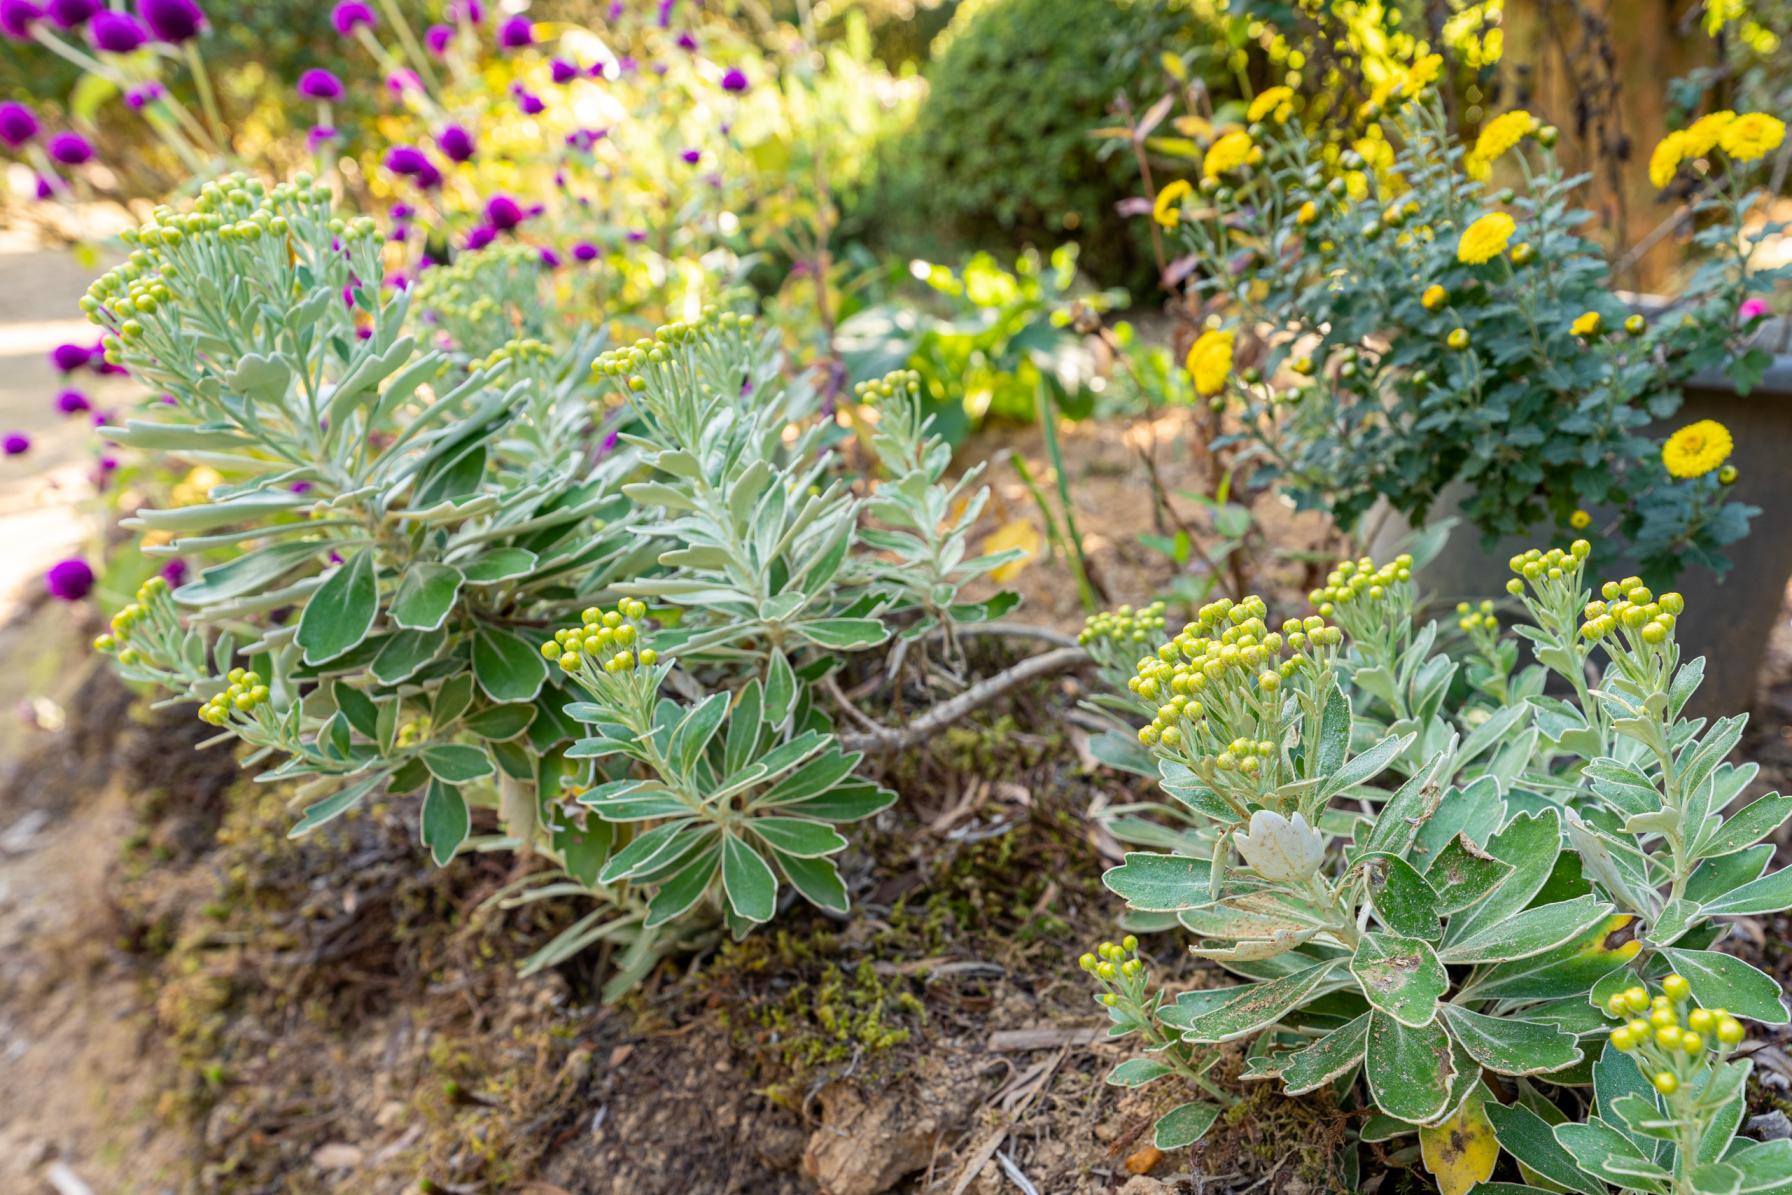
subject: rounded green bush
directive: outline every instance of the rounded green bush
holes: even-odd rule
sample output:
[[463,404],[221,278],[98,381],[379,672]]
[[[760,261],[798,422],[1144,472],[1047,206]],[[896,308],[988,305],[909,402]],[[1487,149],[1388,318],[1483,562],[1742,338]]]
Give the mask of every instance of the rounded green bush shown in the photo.
[[884,151],[877,181],[857,215],[894,247],[939,254],[961,244],[1053,247],[1070,239],[1082,243],[1084,267],[1103,281],[1150,285],[1152,275],[1141,223],[1115,215],[1117,201],[1143,192],[1135,161],[1125,146],[1092,138],[1091,131],[1111,122],[1110,108],[1122,93],[1138,109],[1148,105],[1168,84],[1157,62],[1160,53],[1185,43],[1193,28],[1190,16],[1170,0],[966,0],[943,35],[928,75],[930,89],[913,124]]

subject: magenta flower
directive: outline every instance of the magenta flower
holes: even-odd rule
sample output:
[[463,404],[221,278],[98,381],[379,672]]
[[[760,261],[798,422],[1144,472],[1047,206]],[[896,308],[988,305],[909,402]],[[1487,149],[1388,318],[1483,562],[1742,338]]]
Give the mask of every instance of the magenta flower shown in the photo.
[[443,154],[453,162],[462,163],[469,161],[475,154],[476,146],[472,134],[461,125],[449,125],[436,135],[436,141]]
[[472,230],[468,235],[466,249],[470,252],[476,252],[490,245],[498,235],[497,230],[489,225],[480,225]]
[[298,93],[305,98],[318,101],[331,102],[341,99],[345,91],[340,80],[331,72],[325,69],[314,68],[305,71],[300,77],[297,86]]
[[185,580],[189,571],[188,566],[184,560],[176,558],[168,561],[160,571],[160,576],[172,587],[178,588]]
[[156,40],[172,44],[180,44],[195,38],[206,23],[205,14],[194,0],[137,0],[137,15]]
[[35,177],[35,198],[41,201],[52,199],[62,188],[60,181],[40,174]]
[[539,251],[540,260],[543,267],[551,270],[557,268],[561,265],[561,257],[550,247],[542,246]]
[[331,126],[315,125],[308,130],[306,139],[308,152],[315,153],[322,147],[338,138],[338,130]]
[[331,15],[332,23],[338,34],[345,37],[351,35],[358,27],[372,29],[378,23],[371,8],[360,0],[344,0],[333,8]]
[[626,238],[630,243],[643,243],[648,239],[648,235],[645,230],[635,229],[627,231]]
[[31,40],[31,28],[45,14],[32,0],[0,0],[0,32],[10,39],[22,41]]
[[458,0],[449,6],[453,19],[475,25],[482,23],[484,13],[480,0]]
[[59,562],[50,568],[45,577],[46,588],[52,597],[62,601],[73,602],[85,597],[92,590],[95,580],[95,575],[92,569],[83,559],[71,558]]
[[538,115],[545,111],[546,105],[539,97],[519,87],[516,91],[516,96],[519,107],[525,115]]
[[89,30],[93,43],[98,49],[113,53],[124,54],[134,52],[148,40],[148,33],[136,19],[125,13],[106,10],[93,17]]
[[506,195],[494,195],[486,204],[485,215],[488,222],[492,227],[500,231],[509,231],[518,226],[525,218],[523,210],[516,200]]
[[682,49],[688,52],[695,52],[698,47],[698,43],[694,36],[687,31],[680,34],[675,43]]
[[1738,311],[1739,319],[1745,323],[1765,316],[1769,310],[1765,301],[1757,297],[1747,299],[1740,304]]
[[128,89],[125,94],[126,104],[135,110],[139,110],[163,97],[166,93],[159,83],[153,81]]
[[743,93],[749,88],[749,81],[744,71],[738,67],[731,67],[724,74],[721,81],[722,90],[732,93]]
[[680,154],[681,159],[688,164],[696,165],[701,159],[702,155],[700,150],[694,149],[687,149]]
[[40,132],[39,122],[30,108],[21,103],[9,101],[0,104],[0,137],[10,148],[17,149],[34,139]]
[[579,78],[582,72],[578,66],[563,59],[555,58],[550,62],[550,71],[553,82],[562,85],[568,84]]
[[51,159],[63,165],[76,166],[89,162],[93,156],[93,149],[90,143],[81,135],[71,132],[63,132],[52,136],[47,143],[47,149]]
[[87,346],[71,343],[65,343],[56,346],[50,353],[51,364],[61,373],[67,374],[92,364],[93,350]]
[[421,149],[405,145],[393,145],[387,152],[384,158],[385,167],[393,173],[406,176],[417,176],[433,168],[428,158]]
[[99,0],[50,0],[47,6],[47,13],[58,26],[64,29],[74,29],[80,27],[102,9]]
[[505,21],[499,32],[499,44],[506,49],[519,49],[532,45],[534,40],[532,23],[527,16],[518,14]]
[[22,433],[14,432],[6,435],[0,441],[0,450],[7,456],[19,456],[29,451],[31,444],[29,437]]
[[453,39],[455,31],[451,26],[439,23],[430,25],[425,32],[425,42],[431,52],[438,56],[443,56]]
[[91,402],[81,390],[67,389],[58,394],[56,400],[56,408],[63,415],[74,415],[92,410]]
[[595,260],[599,252],[597,246],[589,242],[579,242],[572,247],[572,255],[575,260],[583,263]]

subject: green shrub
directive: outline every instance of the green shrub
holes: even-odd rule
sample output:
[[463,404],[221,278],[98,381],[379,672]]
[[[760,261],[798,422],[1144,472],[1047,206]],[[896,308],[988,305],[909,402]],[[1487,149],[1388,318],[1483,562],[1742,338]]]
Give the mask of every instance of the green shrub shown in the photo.
[[1139,192],[1137,167],[1129,155],[1108,150],[1089,134],[1105,122],[1117,94],[1147,105],[1154,94],[1158,49],[1171,47],[1189,19],[1164,0],[975,0],[960,6],[929,71],[929,93],[912,125],[886,148],[877,183],[858,215],[900,248],[937,258],[960,239],[980,246],[1051,246],[1073,238],[1084,246],[1083,260],[1101,282],[1130,284],[1145,294],[1153,277],[1142,229],[1112,218],[1115,203]]

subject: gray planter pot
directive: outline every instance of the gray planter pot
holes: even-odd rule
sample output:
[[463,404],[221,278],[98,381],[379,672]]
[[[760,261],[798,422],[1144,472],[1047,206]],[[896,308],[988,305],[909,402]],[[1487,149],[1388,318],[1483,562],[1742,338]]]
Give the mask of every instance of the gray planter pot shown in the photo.
[[[1741,473],[1733,497],[1760,509],[1747,538],[1730,547],[1731,569],[1721,578],[1704,568],[1689,568],[1676,583],[1688,606],[1677,633],[1684,658],[1706,656],[1706,677],[1690,711],[1707,717],[1748,711],[1755,701],[1759,669],[1792,572],[1792,354],[1782,351],[1791,328],[1783,326],[1766,328],[1757,343],[1781,350],[1759,385],[1746,396],[1738,395],[1722,375],[1698,375],[1685,387],[1683,407],[1658,431],[1664,433],[1698,419],[1717,419],[1732,431],[1735,443],[1732,461]],[[1420,586],[1435,610],[1460,601],[1503,596],[1511,556],[1530,547],[1566,546],[1566,534],[1549,525],[1484,549],[1479,533],[1464,521],[1419,575]],[[1364,548],[1379,561],[1390,557],[1409,541],[1414,530],[1404,518],[1382,504],[1364,520]],[[1431,515],[1435,520],[1457,515],[1469,489],[1455,482],[1441,493]],[[1623,561],[1600,564],[1601,571],[1635,571]]]

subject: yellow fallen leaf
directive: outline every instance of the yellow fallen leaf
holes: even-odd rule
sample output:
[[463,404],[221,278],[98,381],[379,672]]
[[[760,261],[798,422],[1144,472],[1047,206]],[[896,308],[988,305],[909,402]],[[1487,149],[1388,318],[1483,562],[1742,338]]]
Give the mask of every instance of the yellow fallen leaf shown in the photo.
[[1499,1155],[1499,1147],[1490,1121],[1483,1110],[1481,1090],[1476,1089],[1450,1119],[1433,1128],[1425,1128],[1420,1131],[1421,1153],[1427,1169],[1436,1180],[1441,1195],[1464,1195],[1479,1183],[1487,1181],[1492,1174]]
[[1032,522],[1025,518],[1017,518],[999,527],[982,541],[981,551],[985,556],[1013,549],[1021,550],[1023,555],[992,570],[991,577],[997,584],[1007,583],[1038,556],[1041,541],[1039,532]]

